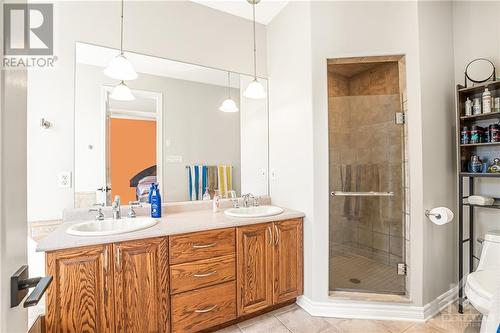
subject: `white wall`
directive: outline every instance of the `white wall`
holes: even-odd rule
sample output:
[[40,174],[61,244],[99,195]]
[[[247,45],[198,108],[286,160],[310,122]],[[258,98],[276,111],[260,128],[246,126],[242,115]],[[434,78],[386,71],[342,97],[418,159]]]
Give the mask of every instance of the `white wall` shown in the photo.
[[[163,123],[163,172],[162,176],[165,188],[161,188],[163,199],[167,201],[188,201],[186,165],[199,164],[211,165],[228,164],[233,166],[233,187],[240,194],[241,183],[240,176],[241,171],[240,158],[240,113],[223,113],[217,109],[227,97],[227,87],[140,73],[139,79],[128,82],[128,86],[133,89],[162,93],[163,99],[162,119]],[[101,88],[105,85],[111,85],[116,83],[105,77],[100,67],[78,64],[76,69],[75,118],[77,125],[75,129],[75,192],[94,191],[105,183],[99,176],[104,171],[100,169],[103,153],[103,140],[101,131],[104,120],[101,107]],[[232,96],[239,106],[239,89],[232,89]],[[181,156],[182,162],[169,162],[166,156]],[[267,138],[258,148],[267,150]],[[267,129],[266,122],[257,124]],[[89,143],[93,146],[92,151],[87,148]],[[267,164],[267,155],[263,161]],[[135,152],[131,151],[131,157]]]
[[[453,29],[452,2],[418,2],[419,22],[422,131],[423,153],[424,192],[423,201],[424,209],[431,209],[438,206],[446,206],[456,213],[457,201],[455,139],[455,129],[453,45]],[[442,226],[437,226],[424,219],[423,249],[424,253],[424,286],[423,293],[424,303],[428,303],[438,296],[451,289],[457,281],[457,223],[457,218],[452,223]]]
[[[60,171],[73,170],[73,114],[74,42],[79,41],[119,48],[119,20],[120,6],[118,1],[108,1],[80,2],[55,2],[54,7],[55,53],[58,58],[55,69],[43,71],[29,72],[28,83],[30,87],[28,101],[28,181],[30,185],[28,193],[29,221],[56,219],[61,218],[62,209],[73,207],[73,189],[61,189],[57,187],[57,175]],[[127,2],[125,6],[125,48],[132,51],[244,73],[251,73],[253,64],[251,35],[253,26],[250,21],[217,11],[210,8],[187,1],[149,1]],[[257,24],[258,59],[265,59],[266,51],[265,27]],[[42,116],[52,122],[54,126],[49,130],[40,129],[39,122]],[[266,76],[267,72],[265,61],[258,61],[258,76]]]
[[[500,2],[496,1],[457,1],[453,3],[454,61],[455,84],[464,84],[464,71],[467,64],[475,58],[486,58],[492,60],[497,69],[497,77],[500,77],[500,22],[498,18],[500,14]],[[482,237],[488,230],[499,230],[498,220],[500,222],[500,212],[493,209],[475,209],[475,238]],[[498,179],[480,179],[476,181],[476,193],[489,196],[498,197],[499,193],[500,183]],[[476,255],[479,255],[481,247],[475,242]],[[465,224],[468,225],[468,219],[465,219]],[[467,182],[463,188],[468,188]],[[466,270],[468,266],[466,259]],[[481,25],[476,23],[481,21]]]
[[[433,206],[441,204],[453,206],[454,195],[452,159],[448,152],[453,150],[451,131],[448,123],[452,106],[450,100],[449,64],[441,72],[440,67],[444,60],[453,61],[449,41],[443,46],[446,51],[433,62],[429,52],[436,42],[450,33],[450,16],[446,4],[436,4],[439,14],[433,15],[431,6],[422,7],[421,13],[416,2],[292,2],[268,25],[268,67],[270,87],[270,152],[271,170],[276,169],[276,179],[271,178],[271,194],[273,201],[306,212],[305,243],[305,295],[315,301],[328,301],[328,204],[329,200],[328,175],[327,82],[326,59],[343,57],[405,54],[406,59],[408,110],[408,143],[410,186],[410,269],[411,276],[409,289],[413,304],[421,306],[448,289],[453,280],[455,251],[452,245],[454,227],[446,227],[436,232],[423,215],[424,205]],[[443,94],[424,116],[421,110],[421,88],[436,78],[438,82],[449,86],[437,91]],[[445,273],[438,276],[436,271],[424,270],[424,264],[435,258],[434,254],[424,249],[427,244],[424,238],[434,232],[431,249],[439,250],[442,257],[439,262],[447,262]],[[437,128],[441,130],[431,152],[429,139],[423,151],[423,136],[435,132]],[[438,188],[432,184],[442,175],[444,189],[430,196],[423,191]],[[424,68],[430,69],[425,82],[421,82],[420,46],[425,57]],[[429,122],[429,114],[437,112],[439,122],[423,130],[423,122]],[[448,153],[434,169],[429,169],[432,157],[444,152]],[[430,32],[435,28],[447,28],[435,37],[428,39]],[[427,107],[434,94],[425,89],[424,101]],[[444,22],[437,22],[440,14],[444,15]],[[436,286],[424,293],[430,283]],[[419,30],[419,23],[429,25]],[[421,31],[425,38],[418,38]]]
[[313,192],[313,148],[311,63],[310,2],[290,2],[284,9],[268,26],[268,66],[269,82],[270,174],[270,193],[273,203],[302,211],[306,214],[304,229],[304,291],[306,296],[311,296],[318,286],[313,285],[317,279],[328,278],[321,275],[322,270],[317,271],[318,267],[314,255],[321,254],[321,249],[317,249],[313,237],[313,233],[317,222],[314,217]]

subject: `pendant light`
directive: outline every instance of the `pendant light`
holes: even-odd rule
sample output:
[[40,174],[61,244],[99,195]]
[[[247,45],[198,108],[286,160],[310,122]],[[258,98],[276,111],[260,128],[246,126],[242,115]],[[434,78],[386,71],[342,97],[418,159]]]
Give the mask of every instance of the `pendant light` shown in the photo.
[[115,86],[112,93],[111,93],[109,97],[115,100],[120,101],[131,101],[135,100],[135,96],[132,93],[130,89],[125,83],[124,81],[121,81],[119,85]]
[[113,79],[122,80],[132,80],[137,79],[138,75],[134,68],[128,59],[125,57],[123,49],[124,30],[123,25],[124,0],[121,0],[121,19],[120,28],[121,32],[120,39],[120,54],[113,58],[106,68],[104,70],[104,74],[109,77]]
[[219,108],[220,111],[230,113],[234,113],[239,111],[237,106],[235,102],[231,97],[231,93],[230,76],[230,72],[227,73],[228,77],[228,99],[224,100],[222,104]]
[[253,45],[254,67],[254,79],[247,87],[244,93],[245,97],[253,99],[262,99],[266,97],[266,92],[262,84],[258,81],[257,77],[256,68],[257,67],[256,62],[256,28],[255,11],[255,7],[261,0],[247,0],[247,2],[251,4],[253,9]]

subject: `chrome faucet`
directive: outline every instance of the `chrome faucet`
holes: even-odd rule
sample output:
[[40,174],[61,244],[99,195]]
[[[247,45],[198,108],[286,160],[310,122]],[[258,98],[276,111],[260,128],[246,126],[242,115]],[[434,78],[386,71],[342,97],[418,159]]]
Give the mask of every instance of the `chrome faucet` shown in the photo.
[[255,207],[259,205],[259,199],[252,194],[251,193],[247,193],[249,194],[242,195],[243,205],[243,207],[247,208],[250,207],[250,201],[253,201],[252,206],[256,206]]
[[142,207],[141,203],[138,201],[130,201],[129,204],[128,218],[135,218],[137,217],[136,213],[134,209],[134,207]]
[[97,208],[94,208],[89,209],[89,212],[96,212],[95,220],[98,221],[103,221],[104,219],[104,215],[102,211],[103,204],[93,204],[95,205],[93,206]]
[[121,200],[119,195],[116,195],[112,204],[113,218],[114,219],[121,219]]

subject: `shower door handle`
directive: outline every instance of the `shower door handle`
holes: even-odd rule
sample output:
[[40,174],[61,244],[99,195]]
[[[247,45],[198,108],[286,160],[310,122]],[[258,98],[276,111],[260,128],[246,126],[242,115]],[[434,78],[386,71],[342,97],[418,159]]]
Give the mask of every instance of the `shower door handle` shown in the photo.
[[347,196],[368,197],[373,197],[371,196],[378,197],[391,197],[395,195],[394,192],[376,192],[372,191],[368,192],[352,192],[336,191],[332,191],[330,196]]

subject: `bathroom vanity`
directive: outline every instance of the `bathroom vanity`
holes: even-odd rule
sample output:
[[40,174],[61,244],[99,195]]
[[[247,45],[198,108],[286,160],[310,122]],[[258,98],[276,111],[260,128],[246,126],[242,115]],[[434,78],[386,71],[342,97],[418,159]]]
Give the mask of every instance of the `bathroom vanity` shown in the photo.
[[163,218],[154,227],[131,233],[101,237],[75,237],[64,232],[72,223],[65,223],[40,243],[37,250],[46,252],[46,273],[54,278],[46,297],[46,332],[194,332],[214,330],[293,302],[303,291],[303,214],[285,209],[282,214],[270,217],[241,219],[233,218],[206,210],[172,213]]

